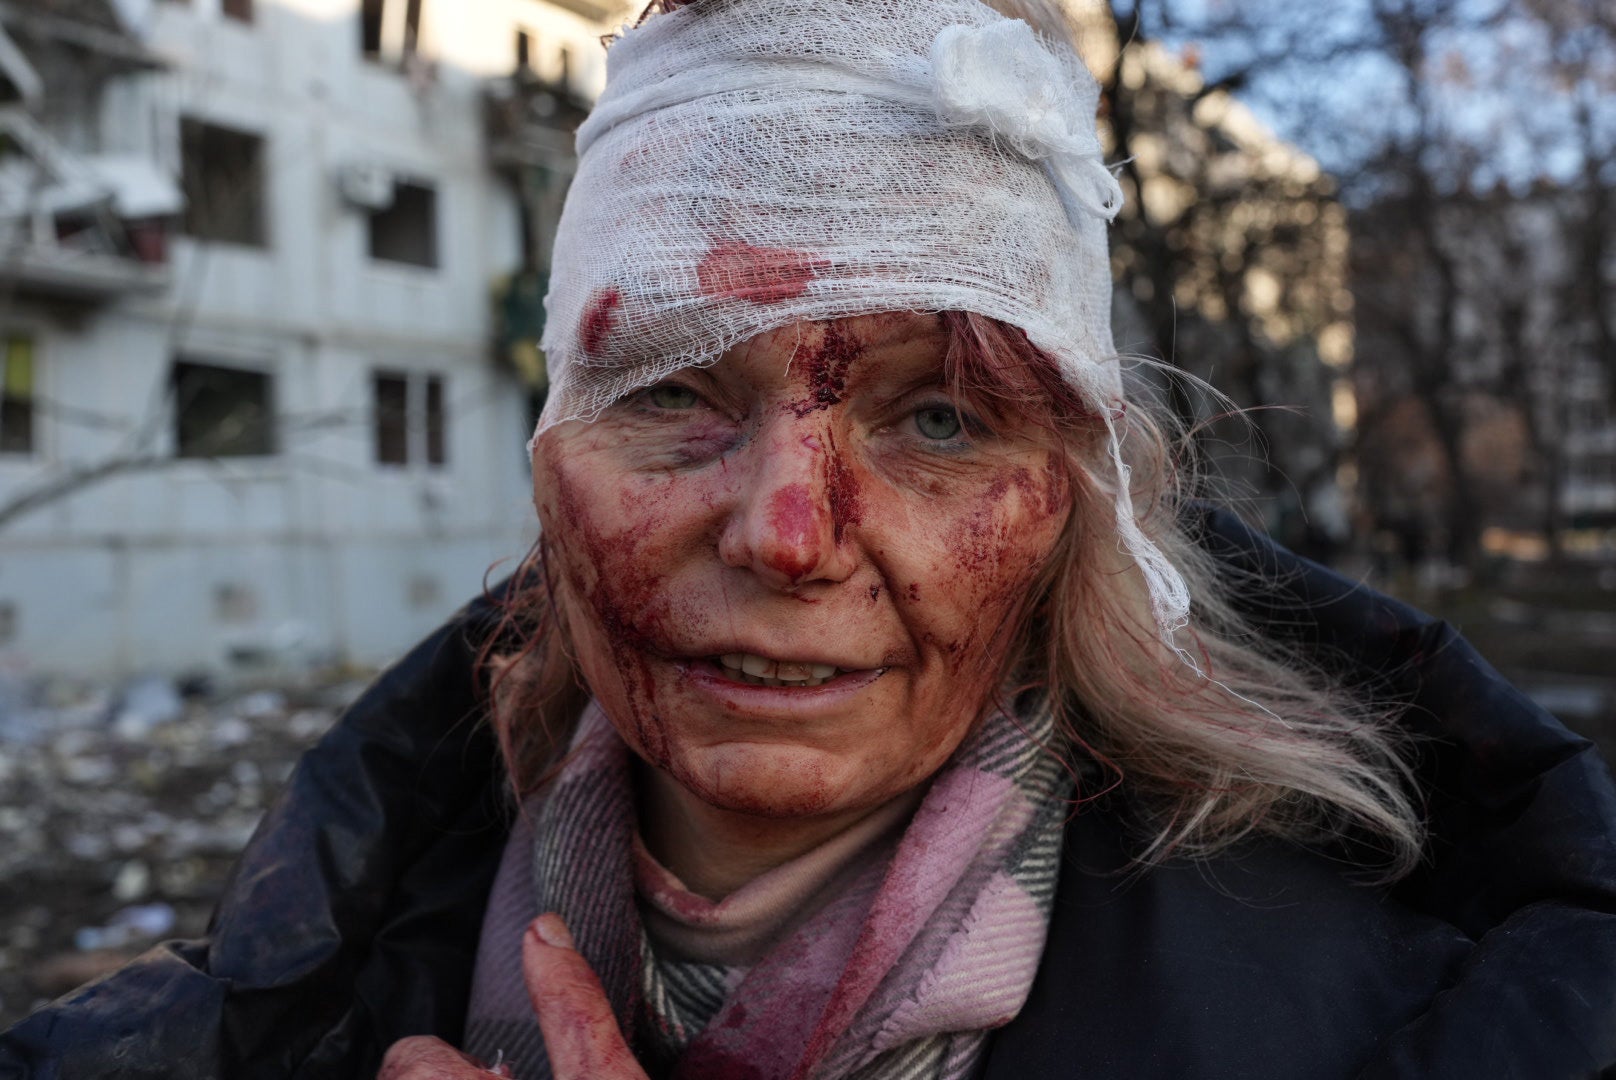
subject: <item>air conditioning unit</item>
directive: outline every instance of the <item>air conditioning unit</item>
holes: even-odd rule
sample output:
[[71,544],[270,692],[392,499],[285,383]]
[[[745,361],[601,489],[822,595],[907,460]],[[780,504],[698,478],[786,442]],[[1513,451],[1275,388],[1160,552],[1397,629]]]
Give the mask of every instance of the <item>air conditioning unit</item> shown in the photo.
[[343,167],[338,174],[338,188],[344,200],[352,206],[371,211],[387,210],[392,204],[394,196],[394,176],[389,169],[379,165],[355,163]]

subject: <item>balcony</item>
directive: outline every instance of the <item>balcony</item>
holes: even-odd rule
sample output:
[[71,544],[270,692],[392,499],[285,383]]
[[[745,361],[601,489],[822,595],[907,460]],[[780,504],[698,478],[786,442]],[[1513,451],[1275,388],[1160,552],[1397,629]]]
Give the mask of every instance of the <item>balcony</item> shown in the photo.
[[490,163],[500,171],[515,172],[532,168],[571,174],[574,155],[574,133],[590,109],[590,103],[566,86],[541,79],[523,69],[512,76],[491,80],[484,89],[484,123]]
[[177,185],[152,163],[133,156],[83,156],[66,152],[19,110],[0,110],[0,284],[23,295],[85,303],[107,302],[124,295],[160,290],[168,285],[167,239],[171,223],[184,205]]

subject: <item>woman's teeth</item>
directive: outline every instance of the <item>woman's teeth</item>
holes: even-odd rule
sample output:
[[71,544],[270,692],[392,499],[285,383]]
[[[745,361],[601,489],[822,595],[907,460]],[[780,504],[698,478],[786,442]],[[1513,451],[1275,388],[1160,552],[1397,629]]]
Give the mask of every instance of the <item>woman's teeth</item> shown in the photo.
[[772,660],[755,654],[736,653],[725,654],[718,658],[724,674],[737,681],[755,685],[805,687],[818,686],[836,676],[840,670],[833,665]]

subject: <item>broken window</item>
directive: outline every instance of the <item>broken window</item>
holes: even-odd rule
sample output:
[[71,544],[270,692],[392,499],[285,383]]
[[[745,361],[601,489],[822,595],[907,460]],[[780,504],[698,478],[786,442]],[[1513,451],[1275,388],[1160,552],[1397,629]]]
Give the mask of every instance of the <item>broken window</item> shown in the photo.
[[221,8],[225,16],[249,23],[253,22],[253,0],[222,0]]
[[271,379],[267,373],[178,360],[173,367],[176,455],[183,458],[206,458],[271,455],[275,452]]
[[[395,14],[392,20],[387,19],[388,9],[387,0],[360,0],[360,35],[361,53],[365,58],[375,60],[383,57],[385,41],[401,42],[403,53],[407,56],[418,50],[422,12],[422,0],[404,0],[402,28],[397,25],[397,6],[391,8]],[[389,52],[399,47],[395,44],[389,48]],[[402,29],[401,38],[395,37]],[[392,33],[388,33],[390,21]]]
[[446,379],[439,375],[380,371],[373,375],[375,453],[378,464],[393,465],[426,464],[438,467],[447,464],[447,420]]
[[264,141],[260,136],[184,117],[181,122],[183,184],[186,203],[182,225],[185,233],[198,239],[261,247],[266,244]]
[[369,252],[372,259],[401,263],[426,268],[436,268],[438,264],[436,190],[427,184],[398,180],[394,185],[392,203],[386,208],[372,212],[369,217]]
[[443,378],[429,375],[425,380],[425,409],[426,461],[432,465],[442,465],[446,463],[446,426]]
[[376,459],[379,464],[408,464],[408,379],[401,375],[377,373],[374,378]]
[[34,398],[35,372],[33,340],[25,335],[0,336],[0,453],[26,454],[34,451]]
[[375,59],[381,55],[383,30],[383,0],[362,0],[360,14],[361,36],[361,51],[364,58]]
[[417,51],[419,42],[419,33],[421,17],[422,0],[406,0],[405,15],[404,44],[404,50],[406,54],[412,54]]

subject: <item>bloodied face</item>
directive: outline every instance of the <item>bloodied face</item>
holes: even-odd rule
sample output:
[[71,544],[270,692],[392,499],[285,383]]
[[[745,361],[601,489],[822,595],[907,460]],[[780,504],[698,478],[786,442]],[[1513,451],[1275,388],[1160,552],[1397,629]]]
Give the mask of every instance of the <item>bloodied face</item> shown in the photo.
[[1070,489],[1059,458],[1028,426],[1002,420],[989,427],[952,399],[943,380],[948,340],[940,319],[906,313],[797,324],[738,345],[710,368],[684,371],[619,401],[593,422],[561,423],[535,445],[535,492],[579,666],[593,693],[630,746],[688,797],[720,809],[767,818],[813,817],[866,809],[908,790],[932,775],[960,744],[996,690],[1009,640],[1070,512]]

